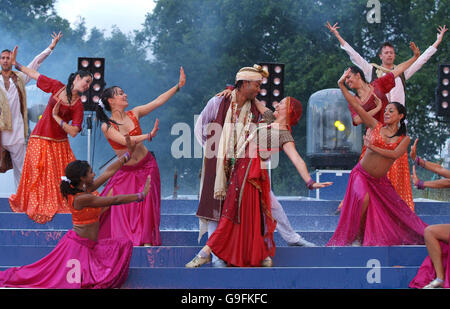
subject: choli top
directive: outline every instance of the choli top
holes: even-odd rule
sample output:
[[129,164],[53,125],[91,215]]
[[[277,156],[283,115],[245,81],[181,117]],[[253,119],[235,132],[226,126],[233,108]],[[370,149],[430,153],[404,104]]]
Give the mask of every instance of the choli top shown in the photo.
[[[363,101],[361,106],[368,112],[376,107],[375,99],[375,95],[381,100],[382,104],[381,108],[373,117],[378,121],[384,124],[384,115],[385,109],[388,103],[389,103],[386,94],[390,92],[393,87],[395,87],[395,79],[392,71],[382,77],[378,78],[369,84],[373,87],[373,89],[364,103]],[[358,115],[351,106],[349,103],[348,106],[353,118]],[[353,120],[353,125],[357,126],[356,125]]]
[[[141,128],[138,120],[132,111],[131,110],[126,112],[128,116],[132,121],[133,122],[135,127],[130,131],[127,133],[131,136],[141,135],[142,134],[142,130]],[[123,145],[112,140],[111,139],[107,139],[113,149],[118,150],[125,149],[128,147],[125,145]],[[119,129],[117,125],[113,123],[110,124],[115,128],[115,129],[119,131]]]
[[[104,207],[84,207],[83,209],[79,210],[75,209],[74,206],[74,200],[76,196],[82,193],[83,192],[80,192],[73,196],[74,195],[69,195],[69,205],[72,215],[72,221],[74,225],[84,225],[91,224],[95,222],[99,221],[100,215],[103,208]],[[99,196],[99,192],[95,191],[91,193],[94,195]]]
[[399,136],[399,137],[396,142],[390,143],[386,143],[383,137],[380,132],[380,131],[383,126],[383,124],[379,122],[376,127],[372,129],[368,129],[366,135],[368,135],[373,146],[388,150],[393,150],[398,146],[405,136]]
[[[67,133],[61,128],[60,124],[55,121],[52,115],[52,111],[55,105],[60,99],[58,99],[58,95],[65,89],[65,85],[59,81],[40,74],[40,75],[37,81],[37,87],[46,92],[52,94],[49,100],[41,119],[37,123],[30,137],[38,137],[52,140],[61,141],[67,139]],[[71,126],[77,126],[81,129],[84,114],[83,109],[83,105],[80,99],[78,99],[69,106],[61,103],[58,114],[67,124],[72,120]]]
[[[278,134],[278,141],[272,141],[272,129],[270,128],[266,129],[262,128],[264,129],[258,130],[258,139],[257,141],[260,155],[263,160],[269,159],[270,155],[270,151],[281,149],[285,143],[294,142],[294,138],[289,130],[276,130]],[[263,115],[263,121],[269,125],[273,123],[276,119],[271,110],[267,110]],[[272,145],[272,142],[275,142],[275,145]]]

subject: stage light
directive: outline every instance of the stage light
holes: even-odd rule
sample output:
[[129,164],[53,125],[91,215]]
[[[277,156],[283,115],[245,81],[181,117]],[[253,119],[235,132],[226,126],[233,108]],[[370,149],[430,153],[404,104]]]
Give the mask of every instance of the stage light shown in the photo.
[[279,102],[283,98],[284,94],[284,87],[283,83],[284,79],[284,64],[274,63],[259,63],[263,68],[269,72],[269,78],[263,78],[260,93],[257,98],[261,101],[264,97],[265,105],[270,109],[274,110],[273,105]]
[[437,116],[448,117],[450,116],[450,112],[448,106],[448,97],[450,89],[449,81],[450,75],[450,64],[440,64],[438,71],[438,84],[436,90],[435,103]]
[[97,103],[102,92],[106,84],[104,78],[105,58],[100,58],[78,57],[78,70],[84,70],[90,72],[93,76],[94,80],[91,84],[91,88],[82,95],[86,98],[82,99],[85,112],[86,111],[94,111]]

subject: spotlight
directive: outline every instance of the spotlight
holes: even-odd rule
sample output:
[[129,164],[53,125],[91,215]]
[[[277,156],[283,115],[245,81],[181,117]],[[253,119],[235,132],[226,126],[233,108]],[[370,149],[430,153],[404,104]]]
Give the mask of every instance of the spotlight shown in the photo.
[[283,83],[284,79],[284,64],[274,63],[258,63],[269,72],[269,78],[263,78],[260,93],[257,98],[261,101],[264,100],[265,104],[268,108],[274,109],[273,105],[278,102],[283,98],[284,94],[284,87]]
[[84,70],[90,72],[93,76],[93,81],[89,90],[82,94],[82,100],[85,111],[94,111],[96,106],[95,106],[99,100],[100,95],[106,85],[104,77],[105,58],[100,58],[78,57],[78,70]]
[[436,113],[438,116],[449,117],[450,113],[448,106],[448,97],[450,89],[449,81],[450,77],[450,64],[440,64],[438,71],[438,84],[436,90],[436,94],[435,98],[436,102],[435,104],[436,108]]

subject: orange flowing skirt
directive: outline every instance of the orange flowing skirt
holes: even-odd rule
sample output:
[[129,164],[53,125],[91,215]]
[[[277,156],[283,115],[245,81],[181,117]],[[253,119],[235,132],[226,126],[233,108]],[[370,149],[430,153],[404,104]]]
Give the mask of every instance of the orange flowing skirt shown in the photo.
[[72,151],[68,140],[58,141],[51,140],[35,137],[31,137],[28,143],[20,183],[16,194],[12,194],[9,200],[11,208],[15,212],[24,212],[34,221],[43,224],[51,220],[56,213],[70,213],[70,209],[67,200],[63,198],[60,189],[61,176],[65,174],[65,166],[76,159]]

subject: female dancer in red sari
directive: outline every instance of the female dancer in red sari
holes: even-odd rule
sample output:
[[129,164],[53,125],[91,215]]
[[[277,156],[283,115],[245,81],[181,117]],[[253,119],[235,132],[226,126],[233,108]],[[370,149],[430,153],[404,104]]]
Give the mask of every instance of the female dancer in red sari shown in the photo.
[[11,209],[15,212],[26,212],[31,219],[39,223],[43,224],[51,220],[56,213],[70,213],[68,202],[62,196],[59,190],[59,182],[66,166],[75,159],[67,136],[75,137],[80,132],[83,119],[83,105],[80,99],[80,94],[88,90],[92,79],[91,73],[84,71],[78,71],[70,75],[66,86],[58,80],[49,78],[30,68],[21,65],[16,62],[17,45],[13,52],[11,60],[17,69],[37,81],[37,87],[46,92],[52,94],[44,112],[30,136],[28,143],[20,182],[16,193],[9,198]]
[[416,216],[398,194],[387,177],[388,172],[395,160],[404,154],[407,150],[410,140],[406,133],[405,119],[406,115],[406,108],[399,103],[392,102],[387,105],[384,115],[384,125],[378,121],[361,107],[358,101],[349,92],[344,83],[351,73],[349,68],[339,80],[338,84],[344,96],[361,118],[368,129],[365,138],[366,151],[363,157],[351,172],[338,225],[334,234],[326,246],[345,246],[355,244],[361,244],[365,246],[385,246],[415,244],[424,244],[423,236],[426,225],[420,218]]
[[96,178],[88,162],[76,160],[68,164],[60,185],[61,192],[68,201],[72,215],[73,229],[68,231],[62,238],[50,254],[35,263],[20,267],[12,267],[0,273],[0,287],[41,288],[61,288],[68,289],[91,288],[118,288],[124,283],[127,277],[133,248],[131,240],[125,239],[98,239],[99,217],[104,208],[110,206],[117,207],[117,205],[143,200],[150,190],[150,176],[148,176],[145,186],[141,187],[138,193],[108,197],[100,197],[96,190],[113,175],[128,160],[136,145],[131,145],[130,138],[126,137],[129,152],[119,158],[109,166],[103,174]]
[[243,147],[237,150],[237,159],[233,167],[219,225],[206,244],[202,249],[186,267],[190,268],[200,266],[210,261],[210,255],[211,251],[229,265],[243,267],[272,266],[272,261],[270,257],[274,255],[275,245],[273,238],[273,233],[277,222],[271,217],[270,192],[270,182],[267,170],[262,163],[262,157],[267,158],[271,150],[277,151],[282,148],[288,156],[310,189],[323,188],[333,183],[315,183],[310,176],[304,162],[296,150],[290,130],[291,126],[296,124],[300,118],[302,108],[300,102],[293,98],[287,97],[277,104],[274,114],[260,102],[255,102],[266,123],[260,126],[251,133]]

